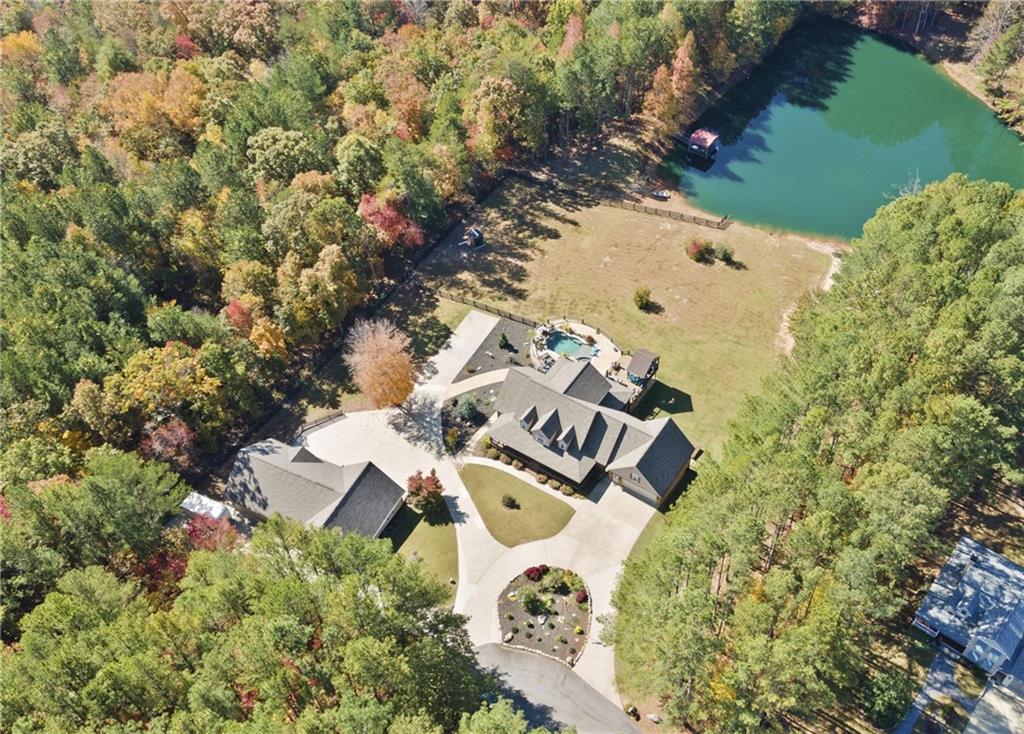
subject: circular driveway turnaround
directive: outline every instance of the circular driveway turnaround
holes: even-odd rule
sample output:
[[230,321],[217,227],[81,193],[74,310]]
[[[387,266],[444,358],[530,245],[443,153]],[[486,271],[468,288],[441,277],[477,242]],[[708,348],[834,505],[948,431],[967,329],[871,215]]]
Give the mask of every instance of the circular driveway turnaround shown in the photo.
[[[459,582],[454,610],[469,617],[468,629],[473,645],[482,646],[501,641],[497,608],[494,601],[510,579],[523,572],[525,568],[543,563],[573,570],[585,578],[590,593],[593,618],[587,644],[574,669],[531,653],[523,653],[561,667],[571,680],[581,678],[616,710],[622,705],[616,688],[613,649],[600,643],[600,616],[612,612],[611,597],[619,572],[636,539],[656,510],[603,479],[586,499],[568,500],[577,511],[558,535],[507,549],[490,535],[458,473],[457,461],[443,450],[441,415],[443,400],[457,374],[493,328],[497,318],[472,310],[452,335],[444,349],[430,360],[405,408],[351,413],[304,436],[309,450],[322,459],[340,464],[371,461],[401,486],[415,470],[435,468],[445,489],[444,496],[455,525],[458,543]],[[531,476],[495,461],[466,456],[464,462],[485,464],[512,474],[564,502],[563,495],[535,482]]]
[[483,667],[494,669],[501,679],[505,695],[512,699],[516,707],[523,711],[532,726],[543,726],[557,731],[574,725],[579,734],[634,734],[640,731],[635,722],[620,709],[566,666],[554,660],[528,652],[512,649],[499,644],[486,644],[477,648],[477,657]]

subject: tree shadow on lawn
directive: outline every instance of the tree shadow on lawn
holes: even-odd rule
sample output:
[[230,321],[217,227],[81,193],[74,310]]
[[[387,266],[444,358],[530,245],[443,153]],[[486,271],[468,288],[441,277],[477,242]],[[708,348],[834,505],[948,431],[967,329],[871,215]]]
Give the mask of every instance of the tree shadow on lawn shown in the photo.
[[398,551],[406,542],[422,521],[432,527],[446,526],[454,524],[451,514],[443,502],[419,512],[404,504],[381,535],[392,541],[393,550]]
[[[467,220],[484,229],[487,246],[480,250],[470,251],[457,245],[463,226],[456,227],[422,270],[433,277],[437,285],[454,289],[461,287],[468,295],[481,298],[492,293],[508,299],[523,300],[529,295],[520,285],[529,276],[525,265],[545,249],[540,243],[561,238],[562,233],[557,225],[577,227],[579,222],[569,214],[597,206],[603,196],[614,196],[615,189],[607,186],[606,180],[624,180],[627,174],[622,172],[600,177],[587,175],[582,165],[569,163],[572,173],[549,171],[547,181],[528,174],[510,176]],[[621,155],[623,167],[635,169],[635,163]],[[460,273],[472,274],[472,278],[458,278]]]
[[408,283],[380,309],[380,316],[389,319],[410,336],[413,353],[419,359],[426,359],[438,353],[451,336],[452,330],[435,315],[440,298],[433,289],[425,287],[415,279]]
[[634,413],[638,418],[647,419],[660,417],[664,414],[672,415],[693,412],[692,398],[689,394],[656,380],[655,383],[641,400]]

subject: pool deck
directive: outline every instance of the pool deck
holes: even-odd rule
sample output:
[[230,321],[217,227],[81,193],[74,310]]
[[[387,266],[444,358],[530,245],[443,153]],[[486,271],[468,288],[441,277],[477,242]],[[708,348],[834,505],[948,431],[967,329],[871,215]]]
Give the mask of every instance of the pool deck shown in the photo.
[[[592,337],[594,341],[593,345],[598,351],[597,355],[589,358],[592,365],[603,374],[609,374],[609,370],[618,362],[621,356],[621,351],[610,338],[595,328],[576,321],[558,319],[549,321],[551,328],[582,339],[586,341],[587,337]],[[536,357],[535,346],[531,345],[531,356]]]

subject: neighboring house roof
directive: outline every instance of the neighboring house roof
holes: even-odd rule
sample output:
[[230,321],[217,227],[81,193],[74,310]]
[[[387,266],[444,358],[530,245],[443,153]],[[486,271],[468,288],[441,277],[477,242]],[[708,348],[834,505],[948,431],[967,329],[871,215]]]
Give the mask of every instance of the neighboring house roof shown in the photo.
[[309,526],[338,528],[374,537],[380,533],[401,502],[404,495],[403,489],[371,462],[340,466],[321,460],[304,447],[290,447],[272,438],[244,448],[240,451],[228,480],[226,491],[228,499],[259,515],[268,516],[276,512]]
[[196,492],[190,492],[186,497],[181,504],[182,509],[193,515],[203,515],[218,520],[229,514],[228,507],[222,503],[218,501]]
[[999,671],[1016,672],[1024,666],[1024,568],[967,536],[963,536],[934,581],[915,618],[915,624],[935,634],[940,634],[964,648],[964,655],[989,673]]
[[[553,377],[522,366],[509,369],[495,404],[499,416],[489,433],[491,439],[544,466],[551,472],[578,483],[584,481],[596,467],[637,467],[654,489],[662,495],[668,492],[693,453],[693,446],[670,419],[648,422],[640,420],[616,408],[583,400],[561,392],[559,388],[570,389],[577,381],[567,379],[568,370],[561,370]],[[564,450],[555,439],[545,446],[533,436],[539,428],[550,438],[562,436],[573,439]],[[538,416],[526,429],[520,421],[526,415]]]
[[627,367],[627,373],[642,378],[648,376],[655,362],[659,360],[659,356],[645,349],[640,349],[633,355]]

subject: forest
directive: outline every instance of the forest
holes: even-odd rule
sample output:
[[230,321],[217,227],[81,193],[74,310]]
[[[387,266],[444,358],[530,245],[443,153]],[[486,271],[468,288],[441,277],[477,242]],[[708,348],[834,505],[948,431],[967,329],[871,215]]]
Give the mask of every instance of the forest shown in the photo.
[[[300,368],[393,284],[450,224],[449,215],[487,193],[508,167],[543,160],[558,148],[642,110],[664,134],[690,122],[713,97],[763,58],[803,13],[832,9],[786,2],[658,0],[450,0],[309,0],[287,3],[264,0],[9,0],[0,9],[0,550],[2,584],[0,730],[17,732],[258,731],[481,734],[528,731],[524,718],[496,696],[495,682],[476,668],[464,620],[441,605],[445,592],[383,542],[307,529],[276,518],[257,529],[246,554],[231,526],[196,519],[167,525],[192,483],[288,393]],[[865,682],[863,642],[903,608],[902,582],[950,502],[986,482],[1021,482],[1020,415],[1024,414],[1024,201],[1007,186],[953,178],[890,204],[869,223],[831,293],[794,316],[798,350],[740,415],[721,463],[708,461],[650,549],[625,569],[611,635],[624,657],[650,671],[649,682],[675,719],[708,731],[743,731],[827,707]],[[1005,97],[1019,71],[1020,20],[1001,21],[979,42],[993,93]]]
[[[936,547],[935,527],[952,503],[991,483],[1021,487],[1024,452],[1020,420],[1024,412],[1024,193],[1001,183],[973,182],[958,174],[888,204],[869,220],[838,275],[834,289],[796,312],[794,354],[745,405],[732,425],[721,462],[701,461],[697,478],[668,516],[667,525],[643,552],[628,563],[616,594],[612,638],[624,660],[644,670],[650,693],[665,697],[673,719],[700,731],[727,732],[782,729],[796,717],[821,712],[851,698],[881,726],[889,725],[892,679],[872,665],[870,645],[885,623],[907,610],[908,582],[915,560]],[[899,699],[895,713],[900,717],[910,701]]]
[[0,239],[0,550],[3,589],[0,729],[7,731],[199,731],[526,732],[526,722],[505,700],[494,704],[495,683],[476,669],[463,619],[439,606],[445,592],[381,542],[309,531],[276,519],[259,528],[245,555],[231,526],[199,520],[168,524],[193,481],[285,395],[300,368],[361,309],[407,272],[417,253],[445,231],[449,212],[487,192],[508,165],[544,159],[552,149],[644,108],[667,128],[683,124],[714,91],[763,58],[801,12],[794,4],[561,0],[405,1],[131,0],[10,1],[0,7]]
[[449,207],[474,200],[510,161],[537,159],[571,135],[596,133],[609,121],[647,106],[668,125],[678,125],[705,94],[763,56],[797,17],[790,4],[558,0],[550,4],[489,0],[434,3],[349,0],[294,3],[240,0],[84,1],[63,3],[5,2],[0,23],[0,109],[5,123],[2,147],[2,340],[0,392],[7,438],[0,460],[0,485],[78,472],[86,449],[103,444],[139,452],[188,474],[281,399],[304,360],[353,313],[406,270],[414,251],[441,234]]

